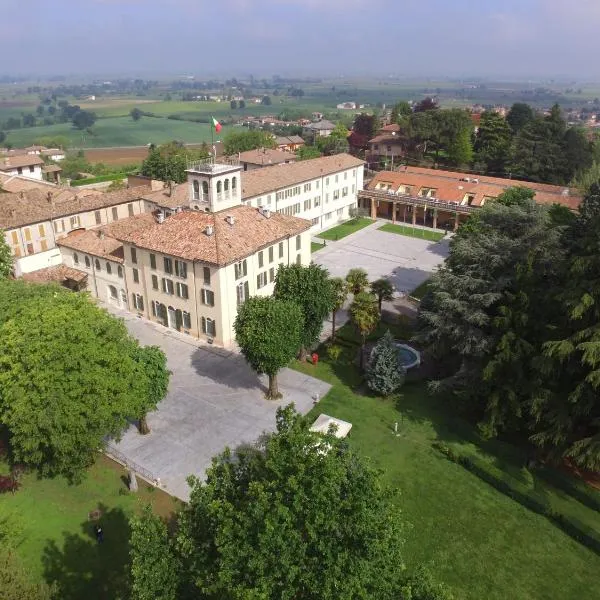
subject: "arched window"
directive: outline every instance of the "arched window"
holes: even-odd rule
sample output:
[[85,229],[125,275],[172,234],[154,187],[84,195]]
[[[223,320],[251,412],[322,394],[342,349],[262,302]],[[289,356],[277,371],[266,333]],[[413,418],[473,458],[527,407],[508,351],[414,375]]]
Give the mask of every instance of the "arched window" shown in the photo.
[[95,266],[97,271],[101,271],[100,261],[97,258],[95,261]]
[[123,278],[123,270],[121,266],[119,264],[118,269],[118,276],[119,278]]
[[79,264],[79,258],[77,253],[73,253],[73,260],[74,264]]
[[217,183],[217,193],[221,193],[222,191],[222,183],[223,182],[219,181]]
[[111,299],[113,299],[117,300],[118,298],[118,293],[116,287],[112,285],[109,286],[109,291]]
[[112,268],[109,262],[106,262],[106,271],[108,275],[112,274]]
[[209,192],[208,182],[207,181],[203,181],[202,184],[202,188],[203,194],[206,194],[206,196]]
[[237,188],[237,177],[233,176],[235,177],[232,177],[232,190],[236,190]]
[[194,200],[199,200],[199,196],[200,190],[199,182],[196,180],[194,180],[193,183],[193,196]]
[[229,180],[227,177],[224,182],[224,189],[225,191],[229,191]]
[[88,269],[91,265],[90,260],[88,256],[85,256],[85,264]]

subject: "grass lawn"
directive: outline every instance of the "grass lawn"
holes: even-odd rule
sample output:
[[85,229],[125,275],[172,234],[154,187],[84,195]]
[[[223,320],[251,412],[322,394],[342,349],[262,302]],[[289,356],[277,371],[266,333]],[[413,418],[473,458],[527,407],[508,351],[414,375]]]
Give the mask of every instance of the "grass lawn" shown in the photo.
[[377,229],[382,231],[406,236],[411,237],[420,238],[431,241],[438,241],[444,238],[444,234],[442,233],[422,228],[416,228],[404,225],[390,224],[385,224]]
[[311,242],[311,253],[317,252],[318,251],[324,247],[325,247],[325,244],[320,244],[315,242]]
[[[459,466],[448,461],[430,446],[438,438],[462,451],[483,452],[472,442],[476,437],[473,427],[448,412],[441,400],[427,395],[424,384],[407,384],[396,401],[373,397],[364,390],[359,374],[351,362],[355,349],[345,347],[341,360],[333,365],[322,350],[318,366],[296,363],[294,368],[330,382],[334,386],[312,411],[311,418],[325,413],[354,423],[349,443],[382,470],[385,481],[397,491],[397,506],[401,512],[399,516],[406,524],[404,556],[408,568],[423,563],[429,565],[435,576],[448,585],[458,599],[487,600],[513,598],[521,600],[600,598],[597,582],[600,557],[564,533],[544,518],[530,511]],[[586,522],[594,521],[598,527],[598,514],[556,490],[536,481],[552,498],[552,504],[571,503],[570,510]],[[394,422],[399,422],[399,438],[393,435]]]
[[421,300],[429,290],[430,283],[428,279],[415,288],[409,295],[420,300]]
[[359,217],[348,221],[318,234],[318,237],[323,239],[335,241],[354,233],[364,228],[373,223],[373,220],[365,217]]
[[[23,486],[17,493],[4,495],[0,498],[0,525],[7,523],[9,528],[17,531],[14,541],[24,566],[33,578],[43,578],[49,581],[57,580],[61,586],[61,600],[104,600],[124,598],[125,583],[124,574],[128,567],[128,546],[129,530],[127,520],[130,515],[148,503],[152,503],[155,512],[168,518],[178,505],[170,496],[149,486],[138,477],[139,493],[129,494],[124,481],[126,473],[120,466],[101,455],[81,485],[71,486],[63,479],[41,480],[30,474],[23,477]],[[102,511],[101,523],[105,533],[104,544],[98,545],[93,534],[93,522],[88,519],[88,514],[97,508]]]

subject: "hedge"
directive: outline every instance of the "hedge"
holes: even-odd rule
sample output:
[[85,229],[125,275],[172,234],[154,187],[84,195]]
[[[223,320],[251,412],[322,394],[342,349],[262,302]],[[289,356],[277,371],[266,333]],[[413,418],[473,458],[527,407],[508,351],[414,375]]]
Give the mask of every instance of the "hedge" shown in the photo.
[[531,490],[516,480],[511,481],[497,474],[493,466],[475,456],[460,455],[451,448],[440,442],[434,442],[432,446],[450,460],[466,469],[502,493],[513,499],[529,509],[545,517],[555,525],[562,529],[565,533],[591,550],[600,555],[600,533],[575,518],[553,511],[547,498],[534,490]]
[[103,182],[121,180],[126,178],[128,174],[124,173],[118,174],[112,174],[99,176],[92,178],[72,180],[71,182],[71,186],[74,187]]

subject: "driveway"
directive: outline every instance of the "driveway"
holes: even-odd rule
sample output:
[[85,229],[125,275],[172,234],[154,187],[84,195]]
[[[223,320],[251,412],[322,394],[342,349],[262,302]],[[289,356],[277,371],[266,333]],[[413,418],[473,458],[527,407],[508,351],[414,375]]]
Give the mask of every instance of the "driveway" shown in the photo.
[[449,238],[437,243],[378,230],[378,227],[389,221],[377,221],[377,222],[347,237],[335,242],[327,241],[326,247],[313,254],[313,261],[327,268],[332,276],[344,277],[351,268],[360,267],[367,270],[370,282],[383,277],[390,279],[398,292],[409,292],[431,276],[448,254]]
[[119,442],[111,444],[130,461],[161,479],[161,485],[168,492],[183,500],[189,500],[189,488],[185,480],[191,473],[203,477],[212,457],[228,446],[232,448],[244,443],[252,443],[264,432],[274,430],[276,408],[292,402],[303,415],[313,407],[315,394],[322,398],[329,390],[331,385],[289,369],[283,369],[279,377],[279,386],[285,398],[277,402],[265,400],[266,378],[257,376],[239,354],[206,345],[192,338],[111,307],[107,307],[111,312],[124,319],[128,329],[143,345],[159,345],[166,354],[172,375],[168,393],[157,410],[148,416],[151,433],[145,436],[140,435],[135,427],[130,427]]

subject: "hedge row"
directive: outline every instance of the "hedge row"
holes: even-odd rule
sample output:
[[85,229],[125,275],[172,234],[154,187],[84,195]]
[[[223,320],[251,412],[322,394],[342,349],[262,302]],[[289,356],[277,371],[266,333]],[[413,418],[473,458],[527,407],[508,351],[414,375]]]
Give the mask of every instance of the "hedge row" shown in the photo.
[[71,186],[74,187],[97,183],[100,183],[110,181],[115,181],[125,179],[128,175],[125,173],[121,173],[119,174],[112,174],[99,176],[92,178],[72,180],[71,182]]
[[541,478],[553,486],[565,492],[574,498],[582,504],[593,510],[600,512],[600,492],[593,489],[587,489],[587,484],[576,481],[567,475],[553,469],[545,467],[537,468],[535,473]]
[[510,481],[494,472],[494,467],[488,463],[474,456],[460,455],[451,448],[439,442],[434,442],[433,447],[453,462],[460,465],[502,493],[529,509],[545,517],[571,537],[596,553],[600,555],[600,533],[573,517],[553,511],[547,498],[538,492],[530,489],[515,480]]

